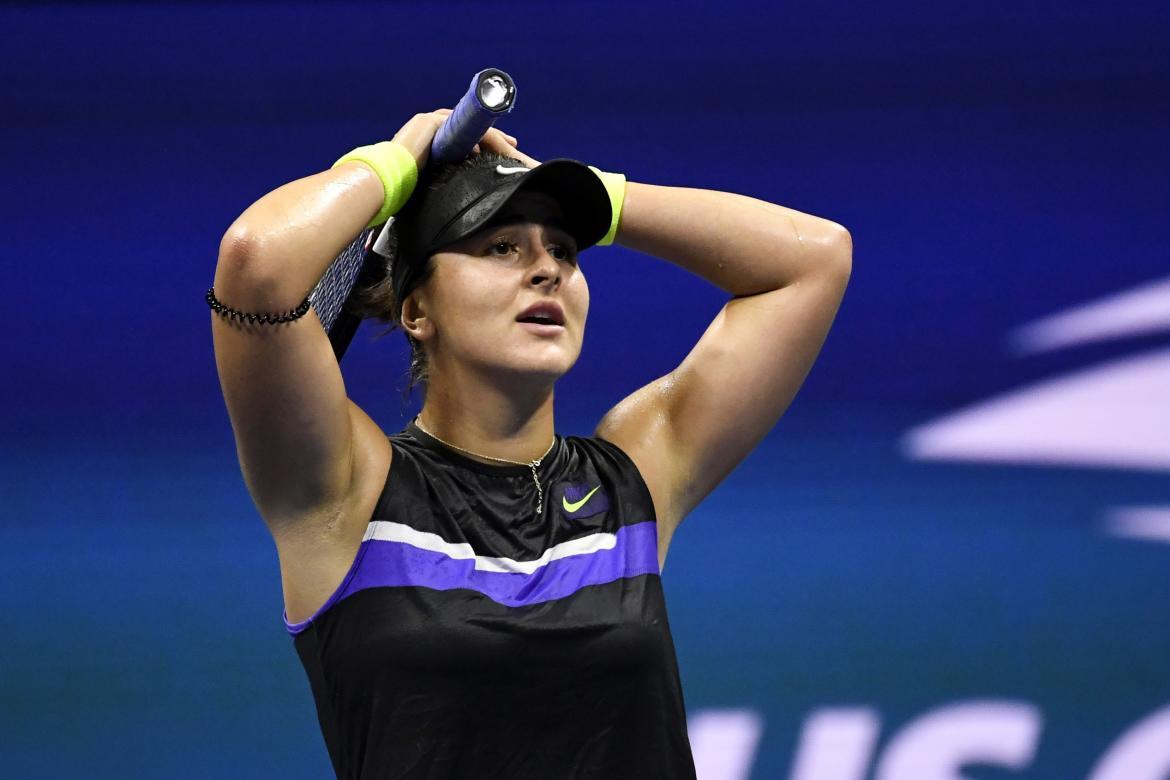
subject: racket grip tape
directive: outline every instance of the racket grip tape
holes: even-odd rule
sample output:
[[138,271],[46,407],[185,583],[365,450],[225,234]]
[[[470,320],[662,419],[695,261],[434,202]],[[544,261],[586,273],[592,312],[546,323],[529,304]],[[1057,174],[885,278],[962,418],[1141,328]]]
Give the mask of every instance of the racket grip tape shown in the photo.
[[511,112],[515,104],[516,88],[510,76],[501,70],[494,68],[488,68],[474,74],[467,91],[457,103],[451,114],[437,132],[432,142],[430,160],[437,164],[456,161],[466,157],[499,118]]

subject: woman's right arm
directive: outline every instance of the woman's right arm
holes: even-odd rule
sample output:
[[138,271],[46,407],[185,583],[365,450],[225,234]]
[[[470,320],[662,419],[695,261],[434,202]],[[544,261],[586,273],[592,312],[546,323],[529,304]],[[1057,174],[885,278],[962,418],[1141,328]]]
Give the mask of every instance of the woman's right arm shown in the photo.
[[[273,533],[317,512],[333,510],[349,495],[352,479],[355,428],[377,428],[347,397],[339,367],[327,335],[312,308],[304,317],[282,324],[246,324],[211,313],[215,359],[245,482],[262,517]],[[214,280],[215,295],[226,305],[245,312],[280,313],[296,309],[333,260],[361,231],[383,203],[383,186],[375,173],[363,163],[351,162],[283,185],[248,207],[222,237]]]
[[[389,458],[389,446],[378,426],[347,397],[340,369],[325,331],[312,308],[303,318],[280,324],[246,324],[211,313],[216,363],[245,482],[261,515],[274,534],[315,516],[334,523],[355,491],[355,475],[373,448],[383,448]],[[215,295],[226,305],[245,312],[282,313],[296,308],[324,274],[332,261],[364,228],[383,203],[384,189],[377,175],[362,162],[350,162],[283,185],[248,207],[232,224],[222,238],[214,280]],[[434,135],[452,111],[448,108],[414,115],[392,139],[412,153],[419,171],[425,167]],[[493,127],[480,142],[493,151],[513,150],[517,140]]]

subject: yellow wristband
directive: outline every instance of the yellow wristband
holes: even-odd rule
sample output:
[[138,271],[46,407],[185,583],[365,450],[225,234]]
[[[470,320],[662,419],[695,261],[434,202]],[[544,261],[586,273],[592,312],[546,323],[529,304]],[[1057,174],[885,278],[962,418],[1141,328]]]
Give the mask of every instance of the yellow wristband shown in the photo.
[[617,173],[604,172],[593,166],[588,166],[593,172],[597,174],[605,186],[610,198],[612,214],[611,224],[608,233],[596,244],[600,246],[612,244],[615,239],[619,224],[626,191],[626,178],[623,174]]
[[415,188],[418,178],[417,163],[411,153],[402,145],[393,141],[384,141],[375,144],[357,147],[336,161],[331,167],[336,167],[343,163],[356,160],[364,163],[372,169],[382,182],[384,189],[384,201],[382,207],[366,227],[372,227],[385,223],[390,216],[398,212],[405,204]]

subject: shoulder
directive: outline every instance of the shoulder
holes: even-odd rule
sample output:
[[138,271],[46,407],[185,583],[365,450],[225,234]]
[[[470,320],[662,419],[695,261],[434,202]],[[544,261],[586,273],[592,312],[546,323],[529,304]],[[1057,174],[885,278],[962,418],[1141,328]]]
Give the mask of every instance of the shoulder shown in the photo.
[[657,507],[653,505],[651,493],[639,466],[619,444],[594,435],[592,436],[570,436],[564,437],[566,445],[571,451],[567,465],[572,469],[574,461],[585,458],[602,479],[611,481],[618,489],[623,489],[632,497],[645,504],[648,512],[653,512],[657,518]]
[[680,492],[687,478],[672,454],[669,428],[654,399],[661,390],[651,383],[612,409],[600,422],[592,436],[616,450],[634,466],[653,503],[658,532],[660,564],[665,562],[666,553],[674,533],[684,516]]

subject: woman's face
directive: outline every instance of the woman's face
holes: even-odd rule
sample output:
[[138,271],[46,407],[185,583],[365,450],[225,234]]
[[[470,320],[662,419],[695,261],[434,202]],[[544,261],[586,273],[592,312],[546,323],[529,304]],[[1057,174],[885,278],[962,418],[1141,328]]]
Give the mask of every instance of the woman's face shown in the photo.
[[[573,366],[581,351],[589,303],[589,289],[577,262],[577,248],[571,235],[557,224],[565,221],[559,204],[550,196],[534,192],[519,192],[480,230],[448,246],[433,256],[434,272],[419,292],[419,307],[427,320],[424,342],[429,354],[432,377],[448,374],[451,368],[464,365],[494,373],[539,375],[553,382]],[[521,313],[537,302],[556,302],[563,313],[563,327],[529,326],[517,320]]]

